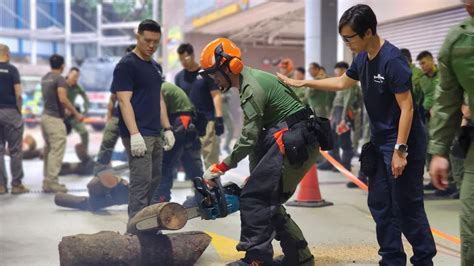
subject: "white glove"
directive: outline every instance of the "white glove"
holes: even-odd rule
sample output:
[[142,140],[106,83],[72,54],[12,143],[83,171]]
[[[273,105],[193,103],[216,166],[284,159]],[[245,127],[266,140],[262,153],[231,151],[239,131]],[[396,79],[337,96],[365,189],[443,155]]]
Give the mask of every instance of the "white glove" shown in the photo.
[[217,164],[214,164],[207,168],[203,175],[203,177],[205,180],[209,180],[220,177],[220,176],[224,174],[224,173],[217,168]]
[[164,133],[164,143],[163,147],[165,151],[168,151],[172,149],[175,143],[175,138],[173,133],[172,130],[165,130]]
[[131,135],[131,153],[133,157],[143,157],[145,154],[147,150],[145,142],[141,134],[140,133],[136,133],[136,134]]

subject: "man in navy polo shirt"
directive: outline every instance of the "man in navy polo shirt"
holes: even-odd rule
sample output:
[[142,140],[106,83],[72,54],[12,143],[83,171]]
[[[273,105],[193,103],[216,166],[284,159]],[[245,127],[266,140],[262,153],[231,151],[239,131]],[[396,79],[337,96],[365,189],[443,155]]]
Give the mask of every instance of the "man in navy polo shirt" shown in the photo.
[[[130,219],[139,211],[150,204],[154,192],[160,181],[163,149],[170,150],[174,144],[174,138],[166,110],[166,106],[161,92],[162,76],[162,67],[151,57],[158,47],[161,36],[161,28],[157,22],[148,19],[141,22],[138,27],[136,48],[122,58],[115,68],[111,92],[116,93],[119,103],[120,112],[119,117],[119,128],[121,137],[129,158],[130,177],[128,215]],[[161,137],[162,125],[164,129],[164,144]]]
[[215,84],[210,80],[202,78],[198,74],[202,67],[195,61],[193,46],[187,42],[179,46],[177,50],[178,55],[183,68],[175,77],[175,84],[184,90],[195,107],[197,115],[196,120],[196,126],[201,137],[202,146],[201,150],[204,162],[206,168],[215,163],[219,163],[219,154],[220,150],[218,138],[224,131],[224,125],[221,106],[222,100],[220,92]]
[[348,71],[343,76],[319,80],[298,81],[279,75],[279,79],[292,86],[303,86],[321,90],[337,91],[349,88],[361,81],[365,105],[370,119],[371,129],[371,141],[377,150],[375,174],[369,175],[369,186],[368,205],[376,224],[377,239],[380,247],[379,252],[382,258],[379,265],[406,265],[406,255],[404,251],[401,236],[402,232],[413,247],[414,256],[409,260],[415,265],[433,265],[432,259],[436,253],[436,249],[424,208],[423,197],[423,183],[424,163],[426,152],[426,138],[420,115],[412,97],[411,71],[399,49],[376,34],[377,19],[369,5],[356,5],[345,11],[339,22],[339,32],[347,46],[357,55]]

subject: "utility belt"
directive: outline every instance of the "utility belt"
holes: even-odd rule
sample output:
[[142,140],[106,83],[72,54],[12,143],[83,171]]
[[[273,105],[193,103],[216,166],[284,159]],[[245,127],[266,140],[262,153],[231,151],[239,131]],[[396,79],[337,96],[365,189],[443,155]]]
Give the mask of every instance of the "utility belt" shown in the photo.
[[[264,129],[262,133],[267,135],[262,138],[268,139],[268,132],[272,137],[271,141],[276,141],[281,153],[287,157],[291,165],[301,165],[309,158],[308,151],[308,147],[317,149],[319,144],[323,150],[332,149],[333,142],[330,124],[328,119],[324,118],[320,118],[315,115],[311,108],[308,107],[295,113],[286,118],[284,121],[280,122],[269,130]],[[265,149],[266,145],[256,146],[260,149]]]
[[451,153],[456,157],[458,158],[465,159],[466,157],[472,142],[474,139],[474,126],[472,125],[469,125],[461,127],[461,131],[459,133],[455,138],[453,142]]

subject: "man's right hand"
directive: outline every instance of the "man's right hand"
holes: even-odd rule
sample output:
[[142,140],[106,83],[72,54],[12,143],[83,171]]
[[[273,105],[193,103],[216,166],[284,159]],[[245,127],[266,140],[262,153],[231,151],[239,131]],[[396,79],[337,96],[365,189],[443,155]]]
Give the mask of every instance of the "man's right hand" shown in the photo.
[[84,120],[84,116],[81,114],[77,112],[74,116],[75,118],[78,122],[82,122]]
[[448,177],[449,161],[445,158],[439,155],[433,155],[431,161],[429,168],[430,175],[432,180],[432,183],[437,189],[444,190],[448,187]]
[[140,133],[136,133],[131,135],[131,155],[134,157],[143,157],[145,154],[147,150],[145,142],[141,134]]

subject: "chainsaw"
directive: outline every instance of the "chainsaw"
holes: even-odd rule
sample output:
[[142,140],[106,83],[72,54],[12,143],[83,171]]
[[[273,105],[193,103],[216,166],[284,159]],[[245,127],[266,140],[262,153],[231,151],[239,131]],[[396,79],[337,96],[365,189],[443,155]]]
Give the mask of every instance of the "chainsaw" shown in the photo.
[[[215,185],[210,188],[202,177],[197,177],[193,180],[194,196],[189,196],[182,205],[186,209],[188,220],[199,217],[204,220],[213,220],[224,217],[239,210],[240,205],[239,201],[241,188],[235,183],[229,183],[224,186],[222,186],[219,178],[212,179]],[[157,227],[157,218],[153,215],[138,222],[136,225],[138,231],[147,231]]]
[[195,195],[193,197],[189,197],[183,204],[187,211],[188,215],[188,220],[199,217],[204,220],[213,220],[224,217],[239,210],[240,205],[239,201],[241,188],[236,183],[230,183],[223,186],[221,183],[220,178],[216,178],[212,180],[216,185],[209,187],[202,177],[196,177],[193,181]]

